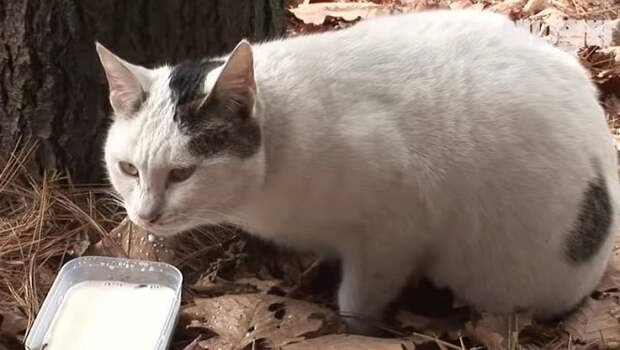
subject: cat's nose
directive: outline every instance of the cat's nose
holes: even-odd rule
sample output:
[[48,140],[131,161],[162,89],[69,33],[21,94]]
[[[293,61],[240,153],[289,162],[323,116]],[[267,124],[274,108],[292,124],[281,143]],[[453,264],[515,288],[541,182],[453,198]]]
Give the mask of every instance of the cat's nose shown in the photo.
[[143,214],[139,214],[138,217],[143,221],[150,224],[154,224],[155,223],[161,218],[161,214],[159,213],[147,213]]

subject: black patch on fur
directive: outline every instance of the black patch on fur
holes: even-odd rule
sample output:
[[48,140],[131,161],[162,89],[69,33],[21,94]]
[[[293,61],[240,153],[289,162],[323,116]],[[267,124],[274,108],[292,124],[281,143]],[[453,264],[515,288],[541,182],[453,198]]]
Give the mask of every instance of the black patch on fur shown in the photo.
[[170,75],[170,79],[169,86],[172,92],[173,97],[178,105],[183,105],[205,96],[202,89],[207,74],[211,71],[225,63],[225,61],[204,59],[200,61],[188,61],[180,64],[174,67]]
[[261,140],[260,126],[252,116],[252,111],[242,104],[231,101],[229,96],[220,96],[216,93],[211,93],[202,104],[205,97],[202,87],[208,73],[226,62],[219,60],[203,60],[198,62],[189,62],[176,66],[171,73],[169,85],[173,93],[173,97],[176,101],[176,108],[174,119],[179,125],[181,131],[190,137],[189,150],[193,155],[206,157],[224,153],[244,158],[252,156],[259,148]]
[[583,198],[580,210],[575,226],[568,236],[565,249],[567,257],[574,263],[582,263],[587,261],[596,255],[610,234],[610,228],[612,221],[612,206],[605,179],[599,175],[592,181],[588,185]]

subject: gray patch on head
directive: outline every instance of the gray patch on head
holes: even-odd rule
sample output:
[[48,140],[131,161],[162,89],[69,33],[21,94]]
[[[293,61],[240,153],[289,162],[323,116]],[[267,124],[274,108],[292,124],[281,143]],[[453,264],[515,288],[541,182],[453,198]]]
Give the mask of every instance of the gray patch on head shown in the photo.
[[203,88],[205,79],[208,73],[218,67],[223,65],[226,61],[218,60],[203,59],[199,61],[189,61],[176,65],[173,69],[170,74],[169,86],[172,92],[172,97],[178,105],[184,105],[189,103],[204,96]]
[[609,237],[613,216],[613,210],[605,179],[599,174],[595,179],[588,183],[586,190],[583,197],[579,213],[573,229],[568,236],[565,245],[565,252],[570,261],[577,263],[581,263],[586,262],[596,255]]
[[260,127],[257,122],[252,116],[252,111],[239,104],[228,101],[226,96],[218,96],[214,93],[210,94],[205,102],[201,103],[205,96],[202,87],[207,76],[210,71],[224,64],[221,60],[212,61],[208,60],[203,60],[198,62],[181,64],[175,67],[171,72],[169,85],[176,105],[174,119],[179,125],[180,130],[191,138],[188,145],[190,153],[196,156],[207,157],[224,154],[245,158],[252,156],[258,151],[261,141],[261,134]]

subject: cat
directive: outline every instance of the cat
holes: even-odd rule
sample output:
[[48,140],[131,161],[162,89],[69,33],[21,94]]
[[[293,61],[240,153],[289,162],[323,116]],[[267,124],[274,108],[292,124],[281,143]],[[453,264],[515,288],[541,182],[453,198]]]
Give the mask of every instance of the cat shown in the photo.
[[338,293],[339,308],[353,332],[371,333],[371,324],[382,319],[386,306],[397,296],[408,279],[424,276],[440,287],[449,287],[458,299],[479,310],[499,313],[528,310],[542,320],[569,313],[595,288],[607,265],[618,223],[619,192],[616,155],[594,84],[574,57],[519,29],[504,16],[484,12],[440,10],[370,19],[343,30],[253,44],[242,40],[230,55],[149,69],[128,63],[98,44],[97,49],[108,80],[113,117],[105,145],[105,161],[112,185],[122,198],[130,219],[153,233],[168,236],[206,224],[234,224],[255,235],[299,250],[312,250],[341,259],[343,276]]

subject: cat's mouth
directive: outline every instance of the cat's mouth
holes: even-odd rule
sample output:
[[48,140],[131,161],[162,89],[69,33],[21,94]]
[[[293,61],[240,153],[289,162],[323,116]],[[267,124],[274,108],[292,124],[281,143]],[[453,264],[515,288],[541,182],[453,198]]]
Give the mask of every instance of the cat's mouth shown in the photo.
[[179,233],[183,231],[179,229],[178,225],[175,225],[175,221],[179,220],[170,220],[168,219],[159,221],[155,223],[148,223],[138,219],[132,218],[130,215],[130,220],[136,225],[148,232],[154,234],[158,236],[172,236]]

